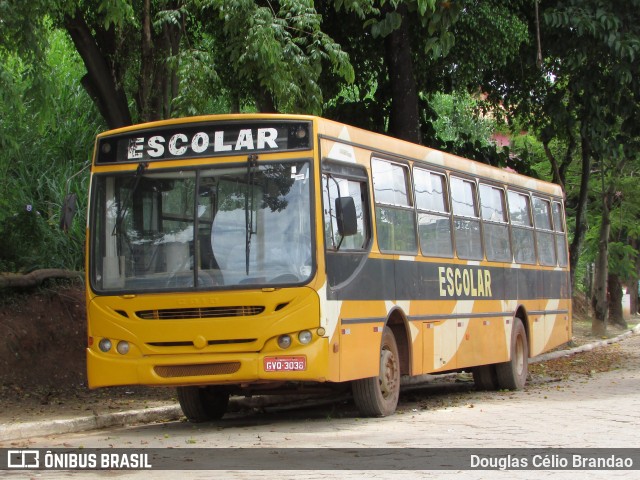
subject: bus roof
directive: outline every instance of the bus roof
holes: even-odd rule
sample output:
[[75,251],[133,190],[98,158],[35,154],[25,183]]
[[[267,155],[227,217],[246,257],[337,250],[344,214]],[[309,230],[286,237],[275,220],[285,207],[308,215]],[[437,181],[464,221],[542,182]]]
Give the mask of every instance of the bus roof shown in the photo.
[[[319,126],[319,134],[351,146],[367,148],[386,156],[425,162],[425,166],[434,165],[449,171],[479,177],[499,183],[550,194],[559,197],[564,197],[564,193],[559,185],[520,174],[511,169],[496,167],[431,148],[384,135],[370,132],[362,129],[325,119],[320,119]],[[344,157],[337,160],[346,160]]]
[[[250,113],[246,114],[223,114],[186,117],[150,122],[128,126],[103,132],[98,135],[98,139],[110,136],[179,125],[215,122],[229,122],[271,120],[309,121],[316,124],[317,132],[320,136],[340,143],[351,148],[361,147],[367,150],[372,150],[387,157],[414,161],[425,162],[425,166],[433,165],[455,173],[460,173],[479,177],[499,183],[545,193],[559,197],[565,197],[561,187],[555,184],[523,175],[509,169],[495,167],[428,147],[416,144],[378,133],[373,132],[317,116],[293,114],[271,114]],[[354,154],[351,161],[348,157],[333,158],[330,154],[327,158],[342,161],[363,162]]]

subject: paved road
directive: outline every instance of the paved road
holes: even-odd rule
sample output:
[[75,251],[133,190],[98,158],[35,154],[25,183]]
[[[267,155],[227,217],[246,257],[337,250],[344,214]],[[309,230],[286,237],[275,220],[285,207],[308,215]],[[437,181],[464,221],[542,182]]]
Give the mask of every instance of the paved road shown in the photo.
[[[624,368],[565,381],[530,385],[525,391],[480,393],[463,384],[449,384],[404,394],[399,412],[389,418],[361,419],[350,404],[329,405],[321,408],[263,412],[235,416],[218,422],[196,425],[183,422],[173,422],[32,439],[18,445],[33,448],[147,448],[166,447],[178,449],[248,447],[265,449],[286,448],[469,448],[489,447],[496,448],[640,448],[640,335],[635,335],[617,345],[629,359]],[[521,478],[640,478],[640,471],[470,471],[448,470],[439,472],[393,471],[367,471],[368,478]],[[187,478],[361,478],[364,472],[326,471],[265,471],[211,472],[191,470],[180,475]],[[112,472],[116,478],[149,478],[150,472]],[[69,472],[48,472],[36,473],[37,478],[68,478]],[[150,474],[155,478],[176,478],[176,471],[155,471]],[[71,476],[94,478],[105,473],[75,472]],[[10,478],[23,478],[25,473],[4,472]],[[190,468],[197,464],[187,459],[185,464]]]

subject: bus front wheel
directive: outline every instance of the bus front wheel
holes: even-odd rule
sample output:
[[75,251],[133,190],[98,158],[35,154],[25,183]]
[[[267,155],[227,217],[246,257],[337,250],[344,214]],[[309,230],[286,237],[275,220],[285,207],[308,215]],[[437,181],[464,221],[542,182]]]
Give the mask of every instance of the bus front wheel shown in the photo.
[[473,379],[477,390],[493,391],[498,389],[498,380],[495,365],[491,364],[474,367],[472,370]]
[[177,387],[177,395],[182,410],[188,421],[195,423],[210,421],[219,419],[226,413],[229,400],[229,394],[214,387],[185,386],[187,387]]
[[510,360],[503,363],[495,364],[496,372],[499,389],[518,390],[524,388],[528,373],[528,345],[526,332],[521,319],[516,317],[512,328],[510,346]]
[[400,359],[395,338],[390,328],[385,327],[383,331],[380,350],[380,368],[378,376],[352,381],[352,388],[354,401],[360,412],[366,416],[388,416],[395,412],[399,398],[400,384]]

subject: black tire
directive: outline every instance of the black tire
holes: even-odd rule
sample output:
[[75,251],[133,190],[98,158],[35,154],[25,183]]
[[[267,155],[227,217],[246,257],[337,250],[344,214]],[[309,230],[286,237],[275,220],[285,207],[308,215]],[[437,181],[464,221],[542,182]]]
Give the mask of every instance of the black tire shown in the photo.
[[229,394],[213,387],[207,387],[187,386],[187,387],[177,387],[177,395],[182,410],[188,421],[195,423],[210,421],[219,419],[226,413],[229,400]]
[[475,367],[472,370],[473,379],[477,390],[490,391],[494,391],[498,389],[498,380],[495,365],[491,364],[492,365],[486,365]]
[[394,335],[390,328],[385,327],[383,331],[380,350],[380,372],[378,376],[352,381],[352,388],[354,401],[361,414],[365,416],[388,416],[395,412],[399,398],[400,384],[400,359]]
[[520,390],[525,386],[528,373],[528,357],[529,353],[526,332],[522,322],[519,318],[515,318],[511,334],[510,351],[510,361],[495,365],[499,389],[516,390]]

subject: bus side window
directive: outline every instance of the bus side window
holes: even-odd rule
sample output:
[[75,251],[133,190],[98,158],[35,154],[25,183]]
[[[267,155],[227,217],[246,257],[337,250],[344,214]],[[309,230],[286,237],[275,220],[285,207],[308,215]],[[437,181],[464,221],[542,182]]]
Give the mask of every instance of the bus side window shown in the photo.
[[378,159],[372,157],[372,173],[376,205],[375,209],[378,244],[381,251],[413,254],[417,253],[417,248],[415,214],[411,200],[409,171],[408,166]]
[[480,192],[481,214],[483,221],[483,227],[486,255],[488,260],[492,261],[511,262],[512,258],[511,248],[509,237],[505,196],[503,189],[488,185],[480,184]]
[[553,214],[556,248],[558,256],[558,265],[565,268],[568,264],[568,259],[566,239],[564,224],[563,208],[561,202],[553,202],[552,209],[553,207]]
[[421,251],[424,256],[453,257],[451,226],[451,216],[449,207],[446,177],[441,174],[432,172],[419,168],[414,168],[414,186],[416,205],[418,212],[418,229]]
[[[367,209],[363,202],[363,198],[366,198],[366,187],[364,183],[323,173],[322,181],[324,217],[325,244],[327,249],[336,250],[360,250],[366,249],[368,245]],[[357,230],[355,234],[343,237],[340,235],[336,213],[336,198],[352,197],[355,208]]]
[[451,177],[450,181],[451,187],[452,209],[453,207],[456,249],[458,257],[462,259],[473,260],[481,260],[483,256],[482,241],[480,231],[480,224],[476,199],[476,186],[475,182],[455,177]]
[[533,197],[534,216],[536,231],[536,240],[539,260],[541,265],[556,266],[556,258],[554,234],[552,230],[550,201],[539,197]]
[[534,242],[533,224],[531,219],[530,200],[528,195],[512,191],[508,191],[509,210],[511,225],[512,242],[515,260],[517,263],[536,264],[536,258]]

